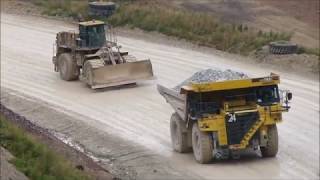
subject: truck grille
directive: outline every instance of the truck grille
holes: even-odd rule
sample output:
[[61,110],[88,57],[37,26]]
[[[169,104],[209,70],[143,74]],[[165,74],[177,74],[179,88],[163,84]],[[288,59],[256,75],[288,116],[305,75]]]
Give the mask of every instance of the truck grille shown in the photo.
[[225,119],[226,121],[226,127],[228,139],[228,144],[231,145],[236,144],[240,144],[240,143],[244,136],[252,126],[259,118],[259,116],[258,112],[251,112],[247,113],[242,113],[231,115],[226,115]]

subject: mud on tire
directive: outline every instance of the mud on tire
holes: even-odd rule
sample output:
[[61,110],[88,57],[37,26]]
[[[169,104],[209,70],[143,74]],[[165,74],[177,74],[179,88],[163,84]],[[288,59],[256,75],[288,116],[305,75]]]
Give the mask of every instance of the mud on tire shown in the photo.
[[177,113],[173,113],[171,117],[170,124],[170,128],[172,145],[173,149],[178,152],[183,153],[187,153],[192,151],[191,142],[191,134],[190,130],[187,129],[185,124],[182,120],[178,115]]
[[194,123],[192,129],[192,144],[194,156],[197,162],[204,164],[210,163],[213,158],[213,146],[212,139],[207,132],[204,132],[200,131],[200,130],[197,123]]
[[80,70],[75,61],[73,61],[71,55],[68,53],[63,53],[59,55],[58,60],[58,66],[60,74],[60,78],[66,81],[68,81],[77,80],[79,76],[80,72]]
[[267,145],[264,147],[260,147],[262,156],[265,157],[272,157],[276,156],[276,155],[278,151],[278,137],[277,126],[275,125],[273,125],[268,127],[268,135],[267,133],[268,138]]

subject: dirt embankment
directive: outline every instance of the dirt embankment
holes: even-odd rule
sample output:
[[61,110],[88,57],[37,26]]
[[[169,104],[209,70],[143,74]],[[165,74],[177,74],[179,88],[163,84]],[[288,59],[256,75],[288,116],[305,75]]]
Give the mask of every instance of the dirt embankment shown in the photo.
[[292,41],[309,48],[319,48],[319,19],[320,12],[318,0],[288,0],[280,1],[272,0],[274,1],[266,0],[240,0],[242,1],[232,0],[216,1],[204,0],[200,1],[194,0],[175,0],[170,2],[176,6],[184,8],[188,10],[206,12],[218,17],[224,22],[248,24],[252,27],[266,31],[294,32],[293,33]]
[[[315,10],[318,4],[311,0],[307,0],[303,7],[297,6],[298,2],[294,0],[287,3],[291,9],[286,11],[284,2],[273,2],[267,3],[261,0],[249,1],[234,1],[230,0],[224,1],[200,1],[188,0],[186,1],[176,0],[174,1],[159,1],[169,6],[173,5],[191,10],[211,13],[220,17],[223,21],[231,23],[239,23],[250,24],[259,29],[281,31],[295,31],[293,41],[310,47],[318,47],[319,40],[319,29],[315,25],[319,24],[319,20],[312,15],[319,16]],[[250,63],[263,63],[279,70],[294,71],[300,74],[306,74],[313,76],[319,74],[319,57],[307,54],[279,55],[270,54],[264,49],[254,54],[250,54],[250,58],[235,58],[244,60]],[[124,28],[117,28],[118,32],[121,36],[132,37],[147,40],[154,42],[164,43],[181,47],[195,49],[207,52],[209,51],[226,56],[230,55],[221,51],[210,48],[196,46],[191,43],[176,38],[170,37],[154,32],[143,32],[136,29],[135,30]],[[42,16],[49,17],[41,13],[42,9],[27,1],[15,0],[2,0],[1,12],[26,15]],[[308,9],[309,6],[311,11],[306,14],[300,14],[304,10]],[[70,18],[62,18],[65,20],[72,21]],[[252,58],[252,62],[247,60]],[[234,58],[231,54],[230,59]],[[298,10],[294,12],[292,9]],[[269,21],[270,18],[274,20]]]
[[28,180],[28,178],[22,173],[15,168],[10,162],[14,157],[12,154],[5,149],[0,146],[0,179],[3,180]]
[[[226,179],[231,174],[235,177],[246,179],[256,179],[263,176],[273,179],[294,178],[299,179],[304,178],[315,179],[319,178],[318,148],[319,136],[318,124],[319,114],[318,109],[319,81],[304,78],[299,76],[295,73],[275,72],[280,74],[282,87],[293,91],[294,97],[291,111],[284,115],[284,123],[279,126],[281,150],[276,158],[243,160],[217,163],[204,166],[195,163],[192,154],[179,154],[172,152],[168,127],[172,109],[156,91],[156,83],[167,85],[175,85],[198,70],[211,67],[228,68],[243,71],[256,77],[264,75],[274,71],[265,66],[259,68],[260,64],[251,65],[226,56],[219,56],[211,49],[206,53],[165,44],[152,42],[141,39],[120,36],[118,39],[126,50],[142,58],[151,58],[154,70],[158,78],[157,81],[141,83],[138,87],[110,90],[92,91],[79,82],[65,82],[59,79],[59,75],[53,71],[51,59],[52,53],[52,42],[54,41],[56,32],[77,28],[67,23],[35,17],[4,14],[1,18],[1,38],[5,43],[1,43],[1,48],[5,53],[1,53],[1,90],[5,87],[19,92],[38,99],[37,104],[22,101],[23,95],[16,99],[5,97],[1,91],[2,102],[6,102],[9,107],[20,112],[26,117],[30,117],[39,125],[62,133],[84,145],[90,152],[94,152],[103,162],[114,166],[118,164],[125,165],[126,169],[121,172],[130,173],[132,169],[138,170],[138,179],[152,179],[149,177],[168,179],[168,173],[172,179],[189,179],[199,179],[199,177],[191,178],[190,173],[195,173],[207,179],[212,179],[213,175],[218,179]],[[68,113],[76,117],[72,118],[61,114],[56,111]],[[47,110],[53,104],[57,111]],[[43,106],[39,105],[41,99],[46,102]],[[308,114],[309,118],[305,118],[302,114]],[[293,138],[297,131],[302,132]],[[176,168],[182,168],[179,172],[175,171]],[[14,36],[20,33],[24,36]],[[30,49],[30,42],[34,46]]]
[[[25,117],[18,114],[5,106],[0,102],[0,112],[6,119],[24,130],[28,133],[32,134],[32,138],[36,138],[37,141],[48,146],[52,150],[66,159],[71,162],[74,167],[84,172],[94,179],[99,180],[110,180],[114,178],[110,173],[95,162],[89,157],[78,149],[70,146],[56,137],[47,129],[42,128],[29,120]],[[1,156],[1,162],[5,163],[1,164],[1,172],[6,172],[0,176],[0,177],[6,179],[29,179],[19,172],[10,164],[7,163],[14,157],[10,155],[10,153],[1,147],[1,155],[4,154],[4,157]]]

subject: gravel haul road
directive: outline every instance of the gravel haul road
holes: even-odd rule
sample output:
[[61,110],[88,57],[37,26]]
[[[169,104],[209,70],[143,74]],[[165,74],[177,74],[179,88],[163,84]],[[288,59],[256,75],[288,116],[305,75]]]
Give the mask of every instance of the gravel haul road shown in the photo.
[[[72,112],[88,117],[87,123],[93,125],[94,121],[99,122],[99,129],[137,145],[142,146],[156,154],[174,167],[204,179],[219,179],[231,177],[245,179],[319,179],[319,81],[304,78],[296,75],[275,71],[267,68],[254,66],[231,60],[212,54],[208,54],[181,48],[128,37],[118,37],[118,41],[125,50],[141,59],[150,58],[152,62],[157,80],[142,83],[135,87],[118,88],[99,90],[91,90],[79,81],[73,82],[60,81],[59,74],[54,72],[51,60],[53,53],[53,45],[56,33],[63,30],[74,30],[77,26],[63,22],[36,17],[1,14],[1,87],[7,88],[26,96],[34,97],[47,103],[59,107],[65,111]],[[172,151],[169,130],[169,121],[173,110],[157,92],[156,87],[157,83],[172,87],[182,82],[197,71],[210,68],[231,69],[244,73],[251,77],[267,75],[272,71],[280,74],[282,82],[280,89],[290,89],[293,93],[292,110],[284,115],[284,122],[278,125],[279,137],[279,152],[276,158],[262,159],[256,155],[252,157],[248,155],[239,160],[222,161],[207,165],[198,165],[191,154],[178,154]],[[65,129],[73,125],[65,124]],[[166,171],[176,171],[173,168]]]

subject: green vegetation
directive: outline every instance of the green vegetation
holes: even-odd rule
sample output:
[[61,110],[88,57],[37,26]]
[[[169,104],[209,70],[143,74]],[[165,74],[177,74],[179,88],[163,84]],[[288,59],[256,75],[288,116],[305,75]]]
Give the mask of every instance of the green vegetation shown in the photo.
[[[196,44],[215,48],[220,50],[238,54],[247,55],[252,52],[260,49],[265,45],[273,41],[285,40],[287,41],[291,39],[292,34],[283,32],[265,32],[252,29],[245,25],[239,24],[229,24],[223,23],[216,19],[211,15],[204,13],[188,11],[166,6],[162,3],[158,1],[132,0],[113,0],[120,4],[120,6],[114,15],[110,17],[107,21],[114,26],[128,26],[132,28],[139,28],[146,31],[155,31],[170,36],[172,36],[190,41]],[[33,3],[44,8],[43,13],[47,15],[53,16],[72,17],[76,18],[80,13],[84,19],[91,19],[88,16],[88,0],[32,0]],[[299,53],[313,54],[319,56],[319,48],[313,49],[301,47],[299,49]]]
[[84,173],[77,169],[73,167],[70,163],[60,156],[56,154],[46,146],[40,143],[32,136],[20,128],[17,127],[8,121],[0,115],[0,145],[5,148],[10,152],[16,157],[12,162],[16,167],[28,177],[33,180],[84,180],[89,179]]
[[74,17],[75,18],[80,14],[85,17],[87,17],[88,13],[88,1],[86,0],[32,0],[32,1],[35,5],[40,6],[44,9],[42,13],[51,16]]
[[122,5],[114,15],[108,19],[110,23],[115,26],[128,26],[134,28],[139,28],[148,31],[156,31],[170,36],[174,36],[179,38],[188,40],[198,44],[216,48],[220,50],[247,55],[251,52],[262,47],[272,41],[283,40],[290,40],[292,34],[285,33],[265,32],[253,30],[244,25],[226,24],[220,22],[211,15],[203,13],[192,12],[163,6],[162,4],[145,2],[143,3],[136,2],[134,3],[129,3]]
[[296,53],[300,54],[304,54],[302,53],[308,54],[312,54],[318,56],[319,56],[319,61],[320,59],[320,49],[318,48],[311,48],[299,47],[298,50],[298,52]]

